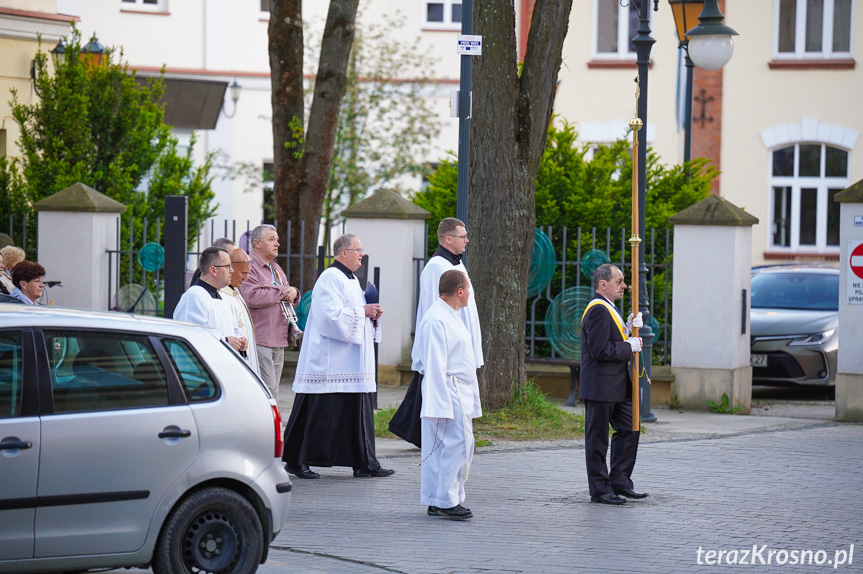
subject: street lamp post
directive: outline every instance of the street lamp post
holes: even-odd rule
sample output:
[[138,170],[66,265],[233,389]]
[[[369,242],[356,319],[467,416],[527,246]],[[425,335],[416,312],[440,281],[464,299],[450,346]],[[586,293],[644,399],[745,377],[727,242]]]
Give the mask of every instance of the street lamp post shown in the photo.
[[[654,333],[650,326],[650,304],[646,282],[645,248],[646,240],[645,230],[646,166],[647,138],[648,71],[652,46],[655,42],[651,35],[649,12],[651,0],[641,0],[636,6],[639,18],[638,34],[632,39],[636,51],[639,83],[638,116],[643,126],[638,135],[637,169],[638,173],[638,234],[642,239],[638,251],[639,268],[638,273],[639,299],[638,304],[643,316],[644,326],[639,333],[643,341],[643,374],[639,382],[641,394],[640,403],[641,420],[648,422],[656,421],[656,417],[651,408],[651,390],[648,380],[651,372],[652,352]],[[733,42],[730,37],[738,33],[722,23],[724,17],[718,7],[718,0],[703,0],[697,3],[686,0],[669,0],[674,12],[677,4],[690,19],[696,7],[687,5],[704,3],[698,16],[699,25],[687,30],[688,22],[678,24],[678,35],[681,42],[688,37],[687,61],[706,70],[719,69],[729,61],[733,52]],[[691,153],[691,119],[692,69],[688,67],[687,80],[687,97],[686,108],[687,122],[685,162]],[[653,0],[653,11],[658,11],[659,0]],[[684,26],[685,33],[681,34],[680,26]]]
[[[468,202],[470,151],[471,84],[472,78],[472,56],[468,54],[461,55],[460,83],[458,99],[459,132],[458,151],[457,182],[457,196],[456,217],[465,223],[469,230],[468,215]],[[462,0],[462,19],[461,35],[473,35],[473,0]]]
[[[686,70],[684,105],[684,128],[685,136],[683,161],[687,164],[691,159],[691,135],[692,106],[694,71],[694,64],[689,55],[689,37],[685,34],[697,22],[697,18],[703,7],[704,0],[669,0],[675,21],[679,42],[679,49],[683,50]],[[687,167],[687,179],[689,179],[689,168]]]

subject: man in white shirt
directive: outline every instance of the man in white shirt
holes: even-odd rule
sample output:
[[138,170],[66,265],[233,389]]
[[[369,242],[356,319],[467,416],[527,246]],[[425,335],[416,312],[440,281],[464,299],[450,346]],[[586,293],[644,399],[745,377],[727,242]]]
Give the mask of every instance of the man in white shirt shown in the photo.
[[465,486],[474,452],[473,419],[482,415],[471,335],[459,316],[459,311],[467,306],[470,299],[470,289],[467,275],[457,270],[448,270],[441,275],[438,289],[440,296],[424,315],[417,331],[412,354],[413,367],[422,375],[422,423],[421,504],[428,505],[427,515],[440,516],[453,520],[465,520],[472,517],[471,511],[461,505],[465,498]]
[[183,294],[174,311],[173,319],[206,326],[219,332],[236,351],[242,352],[247,350],[248,341],[240,332],[229,303],[221,298],[219,290],[229,284],[231,275],[232,266],[228,252],[222,247],[208,247],[201,254],[199,261],[200,279]]
[[255,373],[261,375],[256,350],[256,341],[254,328],[249,310],[238,288],[250,273],[250,258],[246,252],[239,248],[234,248],[230,253],[232,269],[230,284],[220,289],[220,295],[231,304],[235,320],[242,334],[248,342],[248,350],[241,354]]

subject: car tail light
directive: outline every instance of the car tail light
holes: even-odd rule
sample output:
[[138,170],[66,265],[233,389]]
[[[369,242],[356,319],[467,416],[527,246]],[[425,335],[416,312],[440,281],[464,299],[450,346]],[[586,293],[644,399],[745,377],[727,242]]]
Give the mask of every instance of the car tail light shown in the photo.
[[283,453],[284,445],[284,438],[282,430],[282,421],[278,407],[276,405],[272,405],[274,419],[275,441],[274,458],[281,458]]

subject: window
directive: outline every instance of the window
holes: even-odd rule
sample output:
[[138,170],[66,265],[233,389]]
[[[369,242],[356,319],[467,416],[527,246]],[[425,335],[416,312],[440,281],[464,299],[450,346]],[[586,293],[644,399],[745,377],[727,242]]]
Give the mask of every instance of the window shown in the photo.
[[219,394],[219,388],[209,373],[191,349],[185,342],[178,340],[164,340],[163,342],[183,385],[186,396],[189,402],[204,402],[217,398]]
[[0,333],[0,418],[14,417],[19,415],[21,406],[22,379],[22,346],[20,333],[15,332]]
[[157,11],[163,10],[165,0],[121,0],[123,8],[132,8],[144,10]]
[[425,4],[425,17],[426,27],[438,29],[460,29],[462,20],[462,4],[461,0],[428,0]]
[[811,59],[851,58],[851,34],[853,18],[852,0],[776,0],[777,26],[775,36],[777,58]]
[[122,333],[64,332],[45,331],[44,336],[49,363],[55,413],[98,411],[159,406],[168,405],[167,379],[147,337]]
[[770,187],[770,203],[771,247],[793,251],[838,252],[839,244],[839,219],[840,205],[834,201],[834,195],[848,186],[848,152],[839,148],[817,143],[802,143],[777,149],[772,152]]
[[639,19],[635,1],[629,1],[626,6],[621,6],[619,0],[594,0],[593,42],[593,57],[600,59],[632,59],[636,57],[635,47],[632,40],[637,34]]

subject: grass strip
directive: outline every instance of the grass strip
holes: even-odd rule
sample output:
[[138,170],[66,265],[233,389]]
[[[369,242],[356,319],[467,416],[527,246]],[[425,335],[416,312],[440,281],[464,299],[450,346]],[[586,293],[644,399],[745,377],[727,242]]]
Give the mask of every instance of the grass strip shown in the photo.
[[[549,400],[540,387],[530,381],[514,391],[512,405],[491,412],[484,412],[483,416],[474,420],[474,431],[477,441],[477,446],[488,446],[494,440],[509,440],[524,441],[574,439],[582,438],[584,433],[584,419],[583,415],[566,412]],[[375,432],[377,437],[386,438],[396,438],[388,429],[389,422],[397,408],[380,409],[375,414]]]

